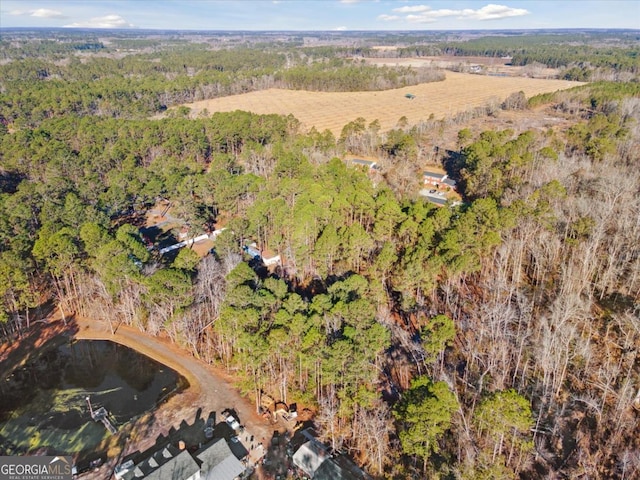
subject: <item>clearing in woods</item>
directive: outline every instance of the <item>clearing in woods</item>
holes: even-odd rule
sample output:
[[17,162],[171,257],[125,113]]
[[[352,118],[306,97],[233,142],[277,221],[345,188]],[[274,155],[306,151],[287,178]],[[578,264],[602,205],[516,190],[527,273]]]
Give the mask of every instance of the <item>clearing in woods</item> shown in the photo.
[[[416,85],[392,90],[365,92],[318,92],[272,89],[184,104],[191,109],[191,116],[198,116],[205,108],[209,113],[242,110],[260,114],[291,114],[301,122],[304,130],[314,126],[318,131],[330,130],[338,137],[344,125],[362,116],[368,124],[377,119],[383,131],[396,128],[399,119],[404,116],[410,125],[426,119],[432,114],[438,119],[451,116],[483,105],[492,100],[502,101],[512,93],[523,91],[528,98],[537,94],[566,89],[584,84],[580,82],[514,77],[499,77],[459,73],[447,71],[445,81]],[[407,93],[415,95],[413,99],[404,98]]]

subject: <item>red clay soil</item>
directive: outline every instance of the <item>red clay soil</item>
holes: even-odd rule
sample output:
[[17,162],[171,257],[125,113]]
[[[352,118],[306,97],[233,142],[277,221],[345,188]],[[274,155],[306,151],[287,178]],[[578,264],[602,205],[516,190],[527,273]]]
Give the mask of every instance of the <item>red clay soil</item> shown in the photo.
[[52,342],[61,341],[61,335],[64,334],[68,335],[73,333],[74,329],[74,325],[66,325],[61,321],[49,322],[40,320],[32,323],[29,332],[18,337],[0,344],[0,378],[4,378],[13,370],[18,366],[24,363],[44,346]]

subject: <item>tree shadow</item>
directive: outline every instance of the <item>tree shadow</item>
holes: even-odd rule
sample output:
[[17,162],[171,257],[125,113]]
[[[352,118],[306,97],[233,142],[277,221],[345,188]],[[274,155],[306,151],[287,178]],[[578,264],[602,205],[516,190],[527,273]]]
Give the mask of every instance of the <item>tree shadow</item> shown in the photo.
[[445,149],[439,151],[443,155],[442,159],[443,165],[448,177],[456,181],[456,191],[460,194],[464,201],[469,201],[466,196],[467,186],[465,181],[462,175],[462,171],[466,165],[466,156],[461,152]]
[[11,171],[7,170],[0,173],[0,193],[5,193],[12,194],[17,192],[18,186],[27,176],[21,173],[15,171]]
[[78,333],[79,328],[75,322],[73,316],[67,318],[67,326],[62,321],[55,324],[46,323],[38,321],[33,322],[31,329],[27,334],[18,339],[8,341],[6,346],[3,348],[4,352],[0,356],[0,378],[3,379],[19,366],[31,362],[40,356],[45,352],[66,342]]
[[163,230],[156,225],[147,227],[143,227],[139,229],[140,233],[145,241],[145,243],[149,242],[154,245],[160,235],[161,236],[164,233]]

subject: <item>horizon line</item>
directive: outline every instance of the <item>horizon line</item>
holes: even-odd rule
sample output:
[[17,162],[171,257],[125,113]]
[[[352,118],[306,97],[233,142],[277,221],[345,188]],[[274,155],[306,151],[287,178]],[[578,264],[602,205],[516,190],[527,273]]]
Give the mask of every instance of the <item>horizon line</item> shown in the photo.
[[297,30],[293,29],[288,30],[280,29],[264,29],[260,30],[254,29],[189,29],[167,28],[149,28],[139,27],[117,28],[87,27],[76,27],[64,26],[56,27],[34,26],[22,26],[4,27],[0,26],[0,31],[5,30],[53,30],[76,31],[110,31],[127,32],[150,31],[177,32],[205,32],[220,33],[235,32],[274,33],[299,33],[303,32],[320,33],[334,33],[338,34],[352,32],[361,33],[380,32],[417,33],[440,32],[467,32],[490,31],[516,32],[525,31],[564,31],[568,30],[579,31],[628,31],[640,33],[640,28],[624,27],[550,27],[528,28],[492,28],[446,29],[418,29],[416,30],[408,29],[306,29]]

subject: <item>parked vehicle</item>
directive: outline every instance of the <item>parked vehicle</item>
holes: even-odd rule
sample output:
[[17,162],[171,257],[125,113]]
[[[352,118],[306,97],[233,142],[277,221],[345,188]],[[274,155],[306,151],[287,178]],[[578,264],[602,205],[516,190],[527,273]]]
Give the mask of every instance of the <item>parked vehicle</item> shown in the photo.
[[229,415],[225,420],[228,425],[235,431],[240,429],[241,426],[239,422],[233,416]]

